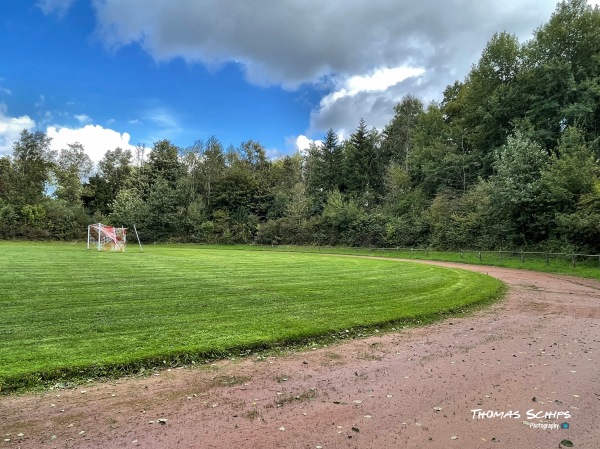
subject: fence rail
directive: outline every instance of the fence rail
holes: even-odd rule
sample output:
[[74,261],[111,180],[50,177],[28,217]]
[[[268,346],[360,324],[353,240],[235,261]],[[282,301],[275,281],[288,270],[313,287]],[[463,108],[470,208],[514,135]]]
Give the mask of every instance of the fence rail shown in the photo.
[[340,253],[364,253],[375,254],[379,253],[386,254],[400,253],[402,257],[407,257],[434,259],[444,255],[443,260],[452,261],[477,262],[489,264],[495,262],[504,262],[514,259],[519,260],[522,265],[533,261],[542,262],[549,267],[554,261],[561,260],[568,263],[574,268],[582,263],[589,267],[593,266],[600,269],[600,254],[592,254],[556,252],[505,250],[475,250],[463,249],[452,251],[440,251],[428,248],[392,247],[345,247],[321,245],[307,246],[279,245],[269,245],[283,250]]

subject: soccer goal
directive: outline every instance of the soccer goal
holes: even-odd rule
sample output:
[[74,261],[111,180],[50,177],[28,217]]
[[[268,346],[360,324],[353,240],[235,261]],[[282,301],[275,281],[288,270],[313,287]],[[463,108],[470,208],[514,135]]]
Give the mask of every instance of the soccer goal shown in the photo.
[[126,247],[126,234],[127,228],[120,228],[104,225],[100,223],[88,225],[88,232],[87,249],[95,248],[99,251],[105,250],[112,251],[125,251]]

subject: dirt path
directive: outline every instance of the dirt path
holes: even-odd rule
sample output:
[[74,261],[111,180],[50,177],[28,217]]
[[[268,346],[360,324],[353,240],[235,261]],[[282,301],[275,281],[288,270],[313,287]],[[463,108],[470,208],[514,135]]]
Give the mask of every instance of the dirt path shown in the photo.
[[[435,263],[487,273],[508,283],[509,293],[502,302],[466,318],[455,318],[419,329],[410,329],[261,360],[255,356],[196,369],[176,369],[141,379],[128,379],[69,390],[55,390],[44,394],[0,398],[0,448],[276,448],[540,448],[557,448],[562,439],[570,439],[576,448],[600,448],[600,282],[562,276],[498,268]],[[477,418],[475,410],[506,417]],[[546,412],[555,414],[547,419],[536,419]],[[567,422],[570,429],[551,429]]]

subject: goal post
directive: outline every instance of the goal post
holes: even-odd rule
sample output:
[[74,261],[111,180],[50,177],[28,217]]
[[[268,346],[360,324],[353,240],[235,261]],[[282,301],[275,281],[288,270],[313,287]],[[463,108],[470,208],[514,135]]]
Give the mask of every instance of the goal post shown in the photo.
[[87,249],[94,248],[98,251],[126,251],[126,234],[127,228],[107,226],[100,223],[88,225],[88,232]]

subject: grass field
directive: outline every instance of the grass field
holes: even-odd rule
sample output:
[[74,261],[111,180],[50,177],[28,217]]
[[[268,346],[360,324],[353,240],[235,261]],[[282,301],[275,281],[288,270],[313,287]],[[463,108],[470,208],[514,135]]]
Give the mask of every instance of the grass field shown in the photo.
[[5,392],[57,382],[136,372],[145,367],[188,364],[216,357],[320,338],[350,329],[350,333],[381,325],[432,321],[444,313],[459,311],[470,305],[497,298],[503,290],[502,284],[494,279],[465,271],[390,261],[308,254],[178,245],[148,246],[142,254],[133,247],[126,253],[87,252],[83,244],[0,242],[0,388]]

